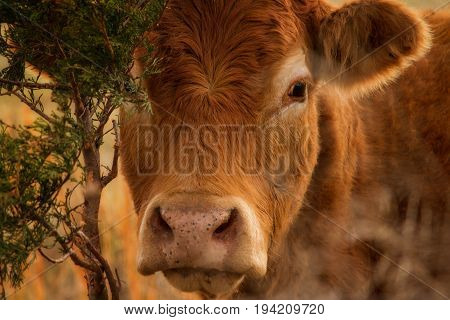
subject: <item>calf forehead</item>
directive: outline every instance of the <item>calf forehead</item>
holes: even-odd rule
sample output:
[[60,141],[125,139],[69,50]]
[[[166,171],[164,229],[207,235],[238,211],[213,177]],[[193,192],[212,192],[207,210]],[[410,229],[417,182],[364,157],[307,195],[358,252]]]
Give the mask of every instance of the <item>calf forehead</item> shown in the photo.
[[171,112],[187,112],[194,111],[199,115],[203,112],[210,114],[214,112],[223,116],[224,110],[233,114],[243,114],[254,115],[262,99],[270,67],[282,59],[293,46],[302,46],[301,34],[303,29],[288,0],[221,0],[211,1],[189,0],[174,0],[169,3],[156,30],[156,56],[163,60],[161,73],[154,76],[152,92],[153,98]]
[[241,43],[248,45],[252,43],[261,50],[269,51],[283,46],[298,35],[298,23],[290,0],[171,0],[168,5],[158,26],[159,34],[163,36],[167,46],[179,49],[189,49],[200,57],[209,50],[222,49],[227,45],[233,45],[226,51],[234,51],[231,49],[239,49]]

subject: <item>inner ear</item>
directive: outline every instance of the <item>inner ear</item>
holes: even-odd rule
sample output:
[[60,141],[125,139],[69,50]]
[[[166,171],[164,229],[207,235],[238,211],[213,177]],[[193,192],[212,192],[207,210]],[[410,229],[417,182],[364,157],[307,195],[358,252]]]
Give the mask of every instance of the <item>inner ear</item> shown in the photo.
[[422,57],[429,47],[429,31],[424,21],[412,11],[397,2],[386,0],[362,0],[351,3],[331,12],[322,19],[319,26],[316,51],[311,58],[315,75],[320,80],[347,89],[362,92],[377,88],[396,77],[414,61]]

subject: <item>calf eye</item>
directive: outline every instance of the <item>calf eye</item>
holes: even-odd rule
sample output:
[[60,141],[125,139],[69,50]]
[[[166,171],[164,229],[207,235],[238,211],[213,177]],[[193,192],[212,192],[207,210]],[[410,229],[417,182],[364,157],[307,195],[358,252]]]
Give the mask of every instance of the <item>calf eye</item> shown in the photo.
[[291,98],[297,100],[302,101],[306,98],[307,90],[307,84],[302,82],[296,82],[290,89],[288,95]]

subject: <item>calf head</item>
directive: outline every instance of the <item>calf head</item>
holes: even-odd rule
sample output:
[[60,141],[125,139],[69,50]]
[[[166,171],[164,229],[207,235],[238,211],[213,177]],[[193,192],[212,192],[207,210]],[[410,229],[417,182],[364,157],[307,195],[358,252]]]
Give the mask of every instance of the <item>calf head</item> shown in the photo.
[[[317,162],[320,149],[317,106],[324,92],[350,96],[366,92],[391,80],[409,64],[425,52],[428,36],[425,24],[407,9],[391,1],[364,0],[336,8],[319,0],[171,0],[168,4],[159,22],[148,35],[155,48],[151,57],[159,60],[160,71],[144,79],[152,105],[152,111],[123,112],[121,156],[123,171],[130,187],[139,219],[139,239],[138,268],[145,275],[161,270],[173,285],[185,291],[200,291],[212,295],[231,293],[238,288],[243,279],[260,279],[266,275],[269,263],[275,263],[285,236],[299,212]],[[136,55],[141,69],[145,67],[145,50],[139,49]]]

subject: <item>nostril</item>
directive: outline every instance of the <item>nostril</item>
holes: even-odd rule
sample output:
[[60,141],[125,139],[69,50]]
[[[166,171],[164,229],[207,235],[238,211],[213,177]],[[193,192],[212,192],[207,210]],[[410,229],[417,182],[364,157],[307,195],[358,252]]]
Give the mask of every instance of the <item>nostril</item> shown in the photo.
[[236,221],[238,212],[237,209],[232,209],[230,213],[230,215],[227,221],[223,223],[214,231],[214,235],[217,236],[221,236],[225,234],[226,232],[227,231],[231,229],[235,222]]
[[155,208],[152,216],[151,223],[154,231],[157,232],[168,235],[172,236],[174,234],[173,233],[172,229],[168,223],[163,217],[161,213],[161,209],[162,208],[159,207]]

